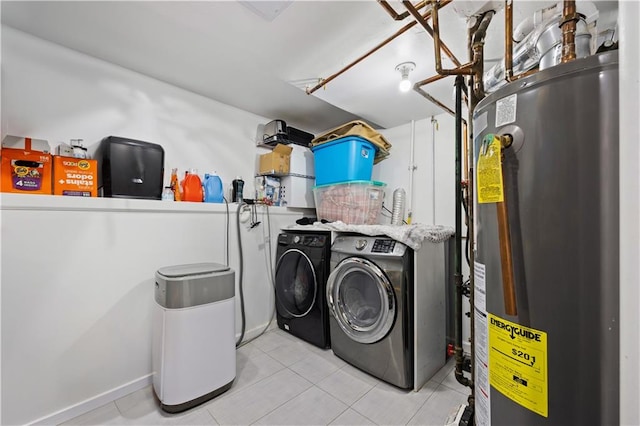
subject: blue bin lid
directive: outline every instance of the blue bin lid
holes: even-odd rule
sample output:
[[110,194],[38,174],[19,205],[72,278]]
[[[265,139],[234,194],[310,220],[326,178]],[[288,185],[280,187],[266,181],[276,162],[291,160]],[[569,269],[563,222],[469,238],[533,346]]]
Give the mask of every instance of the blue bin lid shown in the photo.
[[354,141],[358,141],[366,144],[377,151],[380,149],[378,147],[365,138],[358,136],[349,135],[351,136],[345,136],[337,138],[329,142],[327,142],[311,147],[312,152],[323,148],[327,148],[341,143]]
[[375,186],[379,187],[383,187],[387,185],[386,183],[378,181],[355,180],[351,181],[346,181],[327,184],[314,186],[313,189],[329,187],[330,186],[334,186],[346,184],[355,184]]

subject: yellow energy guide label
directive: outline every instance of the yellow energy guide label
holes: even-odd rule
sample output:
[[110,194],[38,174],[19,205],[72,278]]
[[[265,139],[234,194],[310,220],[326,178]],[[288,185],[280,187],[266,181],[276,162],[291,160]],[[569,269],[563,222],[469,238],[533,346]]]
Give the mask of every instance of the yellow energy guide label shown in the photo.
[[492,134],[484,136],[479,152],[477,164],[477,194],[479,203],[495,203],[504,201],[501,150],[501,143],[499,138]]
[[548,417],[547,345],[547,333],[520,325],[488,313],[489,355],[489,379],[490,385],[507,397],[524,407],[544,417]]

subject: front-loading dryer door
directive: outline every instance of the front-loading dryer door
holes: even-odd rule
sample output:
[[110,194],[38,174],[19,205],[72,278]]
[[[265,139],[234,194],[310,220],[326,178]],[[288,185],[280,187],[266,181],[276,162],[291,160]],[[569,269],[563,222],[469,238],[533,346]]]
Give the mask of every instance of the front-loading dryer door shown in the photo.
[[279,304],[279,311],[280,315],[291,318],[303,317],[308,314],[313,307],[315,303],[318,290],[318,285],[314,266],[308,256],[300,250],[296,249],[289,249],[280,256],[276,268],[275,291],[277,300]]
[[352,257],[343,260],[337,265],[330,275],[327,282],[327,299],[329,308],[336,321],[345,334],[355,341],[368,344],[377,342],[386,336],[392,327],[396,316],[396,302],[392,285],[387,277],[379,267],[369,260],[357,257]]

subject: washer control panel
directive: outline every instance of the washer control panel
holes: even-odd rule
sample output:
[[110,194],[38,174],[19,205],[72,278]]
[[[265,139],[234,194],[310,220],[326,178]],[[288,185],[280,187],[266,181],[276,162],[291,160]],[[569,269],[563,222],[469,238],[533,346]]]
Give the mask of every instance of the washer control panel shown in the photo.
[[312,247],[321,247],[325,245],[327,240],[327,236],[321,236],[316,235],[312,236],[304,236],[303,243],[305,245]]
[[400,257],[404,255],[407,250],[411,250],[406,245],[389,237],[377,236],[353,235],[338,235],[331,246],[332,255],[338,253],[346,255],[365,256],[370,255],[374,257]]
[[357,239],[355,243],[355,248],[360,251],[364,249],[367,245],[367,240],[365,239]]
[[396,241],[389,239],[376,239],[373,244],[371,251],[373,253],[392,253],[395,247]]
[[315,235],[295,234],[281,233],[278,237],[278,244],[285,245],[298,245],[312,247],[322,247],[326,245],[328,240],[328,236],[322,235]]

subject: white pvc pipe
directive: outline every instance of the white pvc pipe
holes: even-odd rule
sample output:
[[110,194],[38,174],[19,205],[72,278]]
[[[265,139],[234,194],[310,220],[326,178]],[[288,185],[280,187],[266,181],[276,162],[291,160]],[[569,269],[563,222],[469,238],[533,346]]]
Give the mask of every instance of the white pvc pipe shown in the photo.
[[437,124],[437,120],[432,115],[431,119],[432,131],[432,162],[431,166],[432,172],[432,224],[435,225],[436,223],[436,208],[435,204],[436,198],[436,187],[435,156],[435,145],[436,141],[435,138],[435,133]]
[[413,205],[412,207],[413,199],[413,187],[415,166],[414,162],[415,140],[415,120],[411,120],[411,126],[410,149],[410,161],[409,168],[410,174],[409,178],[408,205],[408,217],[412,218]]

